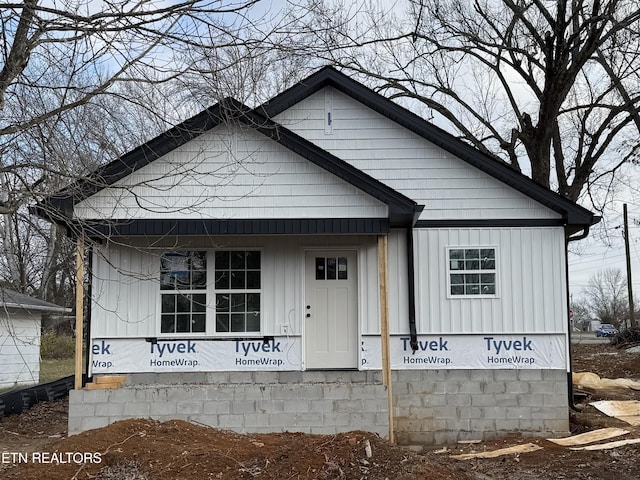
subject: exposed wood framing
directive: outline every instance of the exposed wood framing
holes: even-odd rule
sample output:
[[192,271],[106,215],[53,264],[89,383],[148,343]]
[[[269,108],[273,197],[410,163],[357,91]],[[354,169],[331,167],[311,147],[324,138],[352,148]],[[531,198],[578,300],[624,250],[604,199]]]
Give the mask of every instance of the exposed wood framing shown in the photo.
[[80,235],[77,240],[76,251],[76,308],[75,321],[76,319],[75,332],[76,336],[75,341],[75,384],[74,386],[76,390],[82,389],[82,376],[83,364],[82,360],[83,346],[83,331],[84,309],[84,239]]
[[386,235],[380,235],[378,238],[378,265],[380,297],[381,338],[382,346],[382,363],[383,383],[387,386],[388,394],[389,426],[389,441],[395,443],[394,432],[393,397],[392,380],[390,358],[390,340],[388,310],[388,240]]

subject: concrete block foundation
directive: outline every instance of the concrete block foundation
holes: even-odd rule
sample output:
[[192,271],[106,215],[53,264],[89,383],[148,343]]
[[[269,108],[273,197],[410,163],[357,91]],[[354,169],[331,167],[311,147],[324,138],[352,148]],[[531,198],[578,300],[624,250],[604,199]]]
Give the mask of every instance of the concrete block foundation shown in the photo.
[[[174,374],[130,374],[122,389],[71,390],[69,401],[69,435],[74,434],[128,418],[180,419],[245,433],[294,432],[330,434],[354,430],[370,431],[389,438],[388,389],[382,384],[380,371],[313,371],[309,372],[205,372],[184,377]],[[393,372],[394,427],[397,443],[405,445],[440,445],[465,440],[485,440],[516,433],[525,436],[553,436],[567,433],[569,429],[567,374],[561,370],[513,370],[406,370]]]
[[394,421],[397,441],[401,444],[443,445],[463,440],[486,440],[519,433],[524,436],[547,436],[566,435],[569,430],[569,414],[567,373],[562,370],[511,370],[411,370],[393,371]]
[[160,420],[179,419],[240,432],[264,433],[285,431],[324,434],[331,434],[355,430],[371,431],[387,439],[389,433],[388,390],[381,382],[378,372],[268,372],[203,373],[195,378],[195,383],[183,384],[179,375],[131,374],[123,388],[99,390],[71,390],[69,398],[69,435],[104,426],[122,419],[140,417]]

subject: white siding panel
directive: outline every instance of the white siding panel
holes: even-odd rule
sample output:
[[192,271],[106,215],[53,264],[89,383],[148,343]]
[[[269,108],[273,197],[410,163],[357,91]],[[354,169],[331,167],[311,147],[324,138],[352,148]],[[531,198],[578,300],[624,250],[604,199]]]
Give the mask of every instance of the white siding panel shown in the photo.
[[75,207],[75,215],[79,218],[143,219],[180,217],[185,218],[315,218],[384,217],[388,214],[386,205],[269,139],[248,128],[220,126],[175,150],[79,203]]
[[[424,334],[449,333],[562,333],[566,331],[566,294],[564,248],[564,233],[562,228],[501,228],[497,229],[419,229],[415,231],[417,318],[419,332]],[[493,246],[497,247],[498,269],[498,298],[447,298],[447,267],[446,248],[450,246]]]
[[159,277],[160,263],[158,255],[141,249],[129,248],[110,243],[108,246],[94,247],[92,295],[92,337],[144,337],[155,336],[155,327],[151,320],[158,318],[157,292],[159,288]]
[[[566,296],[563,228],[538,228],[460,229],[418,229],[414,231],[417,324],[419,334],[474,333],[564,333],[566,329]],[[279,335],[286,324],[291,335],[301,334],[304,315],[304,250],[316,248],[358,249],[360,333],[377,334],[380,330],[379,315],[377,251],[375,237],[350,236],[292,237],[197,237],[181,242],[171,239],[161,241],[150,250],[142,246],[134,248],[114,244],[95,248],[92,313],[93,325],[92,336],[98,338],[159,336],[159,253],[172,248],[259,248],[263,251],[262,272],[262,303],[263,335]],[[498,256],[498,298],[447,298],[446,283],[446,246],[496,246]],[[389,237],[389,312],[391,333],[408,334],[408,296],[405,231],[393,230]]]
[[39,382],[40,351],[40,327],[41,323],[39,314],[33,315],[26,312],[9,310],[0,313],[0,388],[12,387],[18,385],[24,385],[35,384]]
[[[275,119],[295,132],[421,204],[426,205],[420,219],[560,218],[559,214],[547,208],[507,185],[473,167],[344,94],[329,87],[318,92],[278,115]],[[333,97],[332,134],[325,136],[324,123],[324,92],[330,90]]]
[[151,248],[147,245],[128,246],[115,244],[95,248],[93,266],[94,275],[92,309],[92,338],[152,337],[159,336],[159,282],[160,256],[162,252],[173,249],[200,249],[259,248],[262,252],[262,335],[281,335],[283,325],[287,325],[290,335],[302,334],[302,322],[304,318],[304,249],[358,249],[359,313],[362,332],[374,333],[379,331],[379,314],[376,240],[374,236],[279,236],[263,237],[251,236],[246,237],[193,237],[186,239],[158,239]]
[[407,242],[405,230],[392,230],[388,238],[388,288],[389,326],[391,334],[401,334],[408,333],[409,329],[409,307],[408,303],[409,293],[408,281],[407,254]]
[[377,246],[376,237],[367,237],[360,251],[359,262],[359,293],[361,300],[359,304],[360,308],[359,314],[361,322],[361,334],[380,334],[380,325],[379,282]]

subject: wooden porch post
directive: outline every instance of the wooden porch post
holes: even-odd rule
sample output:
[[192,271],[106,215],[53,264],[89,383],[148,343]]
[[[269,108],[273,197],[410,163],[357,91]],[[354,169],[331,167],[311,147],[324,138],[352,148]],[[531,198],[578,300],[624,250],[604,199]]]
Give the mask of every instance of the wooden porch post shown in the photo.
[[76,251],[76,297],[75,332],[76,336],[75,341],[75,390],[82,389],[82,364],[83,342],[84,299],[84,239],[80,235],[77,240]]
[[382,365],[383,383],[387,386],[388,392],[389,426],[389,441],[395,444],[394,431],[393,396],[390,351],[390,340],[388,310],[388,269],[387,271],[388,258],[387,235],[380,235],[378,238],[378,265],[380,297],[381,338],[382,354]]

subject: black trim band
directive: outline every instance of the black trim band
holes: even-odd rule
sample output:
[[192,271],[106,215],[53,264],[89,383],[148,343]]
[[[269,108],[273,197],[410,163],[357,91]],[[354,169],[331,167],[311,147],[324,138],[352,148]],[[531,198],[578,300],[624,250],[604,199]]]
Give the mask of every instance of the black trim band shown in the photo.
[[563,219],[461,219],[457,220],[420,220],[415,223],[415,228],[447,228],[470,227],[540,227],[565,226],[567,222]]
[[89,220],[73,226],[72,234],[82,234],[90,237],[101,238],[112,236],[171,235],[273,235],[338,234],[365,234],[370,235],[385,234],[389,232],[389,220],[385,218],[329,218],[327,219],[249,219],[243,220],[197,219],[180,219],[160,220],[144,219],[125,221],[95,221]]

